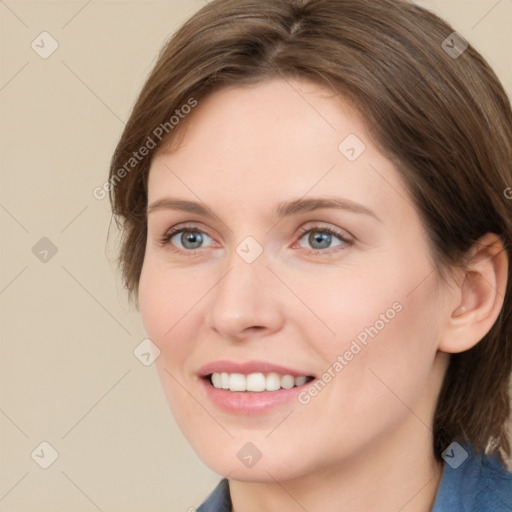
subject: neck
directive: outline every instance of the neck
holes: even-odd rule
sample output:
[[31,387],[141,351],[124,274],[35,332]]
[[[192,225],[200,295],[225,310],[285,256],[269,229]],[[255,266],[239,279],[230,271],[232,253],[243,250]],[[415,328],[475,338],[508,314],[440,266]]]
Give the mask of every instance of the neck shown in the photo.
[[[408,436],[412,426],[393,433],[392,437],[366,446],[355,454],[346,457],[336,467],[332,467],[291,480],[272,481],[262,483],[230,481],[230,492],[233,505],[233,512],[275,512],[285,510],[289,512],[338,512],[342,510],[346,512],[430,512],[435,499],[442,475],[443,464],[435,460],[432,451],[432,439],[429,431],[419,422],[418,418],[412,417],[410,421],[419,423]],[[418,435],[418,430],[423,430],[423,436]]]

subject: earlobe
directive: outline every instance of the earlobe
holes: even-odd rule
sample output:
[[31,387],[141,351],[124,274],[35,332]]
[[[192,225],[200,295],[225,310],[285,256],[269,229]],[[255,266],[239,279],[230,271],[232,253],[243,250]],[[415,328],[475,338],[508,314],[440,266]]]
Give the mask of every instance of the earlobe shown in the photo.
[[479,239],[471,249],[469,261],[466,266],[465,274],[457,291],[457,304],[449,313],[439,346],[439,350],[450,353],[456,353],[468,350],[477,344],[490,330],[498,317],[503,305],[508,277],[508,257],[501,240],[496,234],[488,233]]

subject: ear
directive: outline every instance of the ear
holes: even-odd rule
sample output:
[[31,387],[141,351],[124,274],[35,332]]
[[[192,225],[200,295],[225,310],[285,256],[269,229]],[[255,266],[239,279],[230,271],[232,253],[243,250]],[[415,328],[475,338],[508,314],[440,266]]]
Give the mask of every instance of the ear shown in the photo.
[[456,353],[468,350],[474,346],[487,334],[494,324],[503,306],[508,276],[508,255],[499,236],[488,232],[474,244],[469,253],[469,262],[457,285],[453,301],[455,306],[450,308],[446,322],[446,326],[443,330],[438,350],[449,353]]

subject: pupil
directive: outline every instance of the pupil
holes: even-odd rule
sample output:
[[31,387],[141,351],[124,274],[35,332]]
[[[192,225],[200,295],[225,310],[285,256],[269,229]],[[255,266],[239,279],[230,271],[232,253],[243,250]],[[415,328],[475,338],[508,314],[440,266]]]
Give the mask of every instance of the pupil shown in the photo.
[[[316,249],[324,249],[329,247],[331,240],[331,235],[327,233],[317,233],[315,234],[311,233],[309,239],[309,241],[312,247]],[[320,243],[320,247],[314,245],[318,243],[319,245]]]
[[189,232],[188,234],[184,233],[183,232],[182,239],[182,243],[184,247],[191,249],[195,249],[199,247],[201,245],[202,241],[202,234],[198,233]]

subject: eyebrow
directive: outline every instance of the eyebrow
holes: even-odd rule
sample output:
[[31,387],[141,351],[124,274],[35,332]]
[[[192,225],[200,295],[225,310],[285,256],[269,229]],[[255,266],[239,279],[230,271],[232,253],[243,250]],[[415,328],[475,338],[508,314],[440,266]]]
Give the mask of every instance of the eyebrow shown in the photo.
[[[370,216],[382,223],[381,219],[371,210],[365,206],[347,199],[332,197],[325,198],[320,197],[316,198],[304,198],[283,202],[278,204],[275,210],[275,214],[279,218],[310,212],[319,209],[340,209]],[[194,213],[206,217],[211,216],[211,209],[200,203],[191,201],[171,198],[162,198],[152,203],[147,210],[147,215],[157,210],[168,209],[182,211],[190,213]]]

